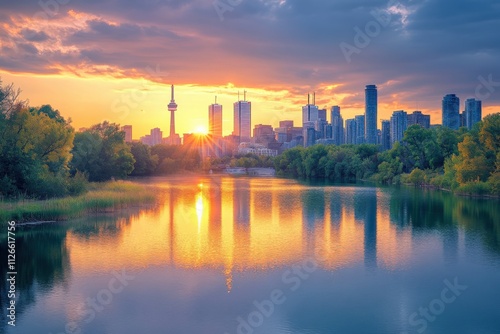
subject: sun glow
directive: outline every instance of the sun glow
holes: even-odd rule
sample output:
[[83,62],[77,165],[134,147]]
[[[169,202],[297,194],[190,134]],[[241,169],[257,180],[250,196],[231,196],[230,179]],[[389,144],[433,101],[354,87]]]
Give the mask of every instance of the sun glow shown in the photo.
[[193,132],[196,134],[205,135],[209,134],[208,133],[208,130],[206,126],[205,126],[200,125],[196,127]]

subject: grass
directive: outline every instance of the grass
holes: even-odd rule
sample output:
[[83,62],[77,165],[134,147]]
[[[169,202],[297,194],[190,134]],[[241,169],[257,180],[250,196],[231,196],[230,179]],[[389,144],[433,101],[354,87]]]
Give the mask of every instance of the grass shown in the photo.
[[51,221],[59,221],[83,216],[92,213],[107,212],[133,205],[145,203],[151,203],[155,201],[154,190],[145,186],[125,181],[114,181],[100,184],[96,183],[90,185],[89,190],[86,194],[74,197],[68,197],[45,200],[25,200],[0,202],[0,220],[2,224],[12,220],[18,222]]

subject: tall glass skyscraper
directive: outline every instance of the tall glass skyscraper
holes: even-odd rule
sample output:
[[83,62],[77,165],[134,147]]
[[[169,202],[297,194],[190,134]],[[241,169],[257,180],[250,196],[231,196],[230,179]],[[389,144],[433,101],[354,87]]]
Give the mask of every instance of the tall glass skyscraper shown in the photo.
[[365,119],[365,115],[357,115],[356,117],[355,115],[356,127],[356,135],[357,135],[355,144],[361,144],[365,143],[365,124],[366,120]]
[[459,109],[460,105],[460,101],[458,97],[454,94],[449,94],[444,97],[442,103],[442,125],[449,128],[456,130],[460,127],[460,113]]
[[388,120],[382,120],[381,140],[381,145],[383,150],[389,150],[391,147],[391,132],[390,121]]
[[331,109],[331,118],[332,134],[332,138],[335,145],[339,145],[344,144],[344,122],[340,112],[340,107],[338,106],[333,106]]
[[346,120],[346,127],[345,143],[348,144],[356,144],[357,135],[356,130],[356,120],[354,119],[350,119]]
[[213,135],[215,137],[222,137],[222,105],[216,103],[209,106],[209,134]]
[[390,133],[391,147],[397,142],[401,141],[407,128],[407,113],[402,110],[398,111],[394,111],[392,116],[390,120]]
[[239,101],[234,103],[234,129],[233,134],[239,137],[241,142],[250,141],[251,135],[251,102],[245,100]]
[[465,107],[465,126],[470,130],[477,123],[481,121],[482,117],[482,102],[473,98],[471,98],[466,100]]
[[377,120],[378,100],[377,85],[367,85],[365,89],[365,119],[364,132],[365,142],[371,144],[377,144]]

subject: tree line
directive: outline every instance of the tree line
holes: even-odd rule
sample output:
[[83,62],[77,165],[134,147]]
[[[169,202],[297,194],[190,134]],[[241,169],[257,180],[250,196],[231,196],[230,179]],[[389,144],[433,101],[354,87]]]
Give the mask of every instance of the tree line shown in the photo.
[[87,190],[88,182],[97,182],[124,178],[130,175],[168,174],[183,169],[197,169],[201,163],[198,151],[187,148],[162,145],[158,145],[151,148],[141,143],[125,143],[125,135],[118,124],[104,122],[93,126],[85,131],[76,133],[69,120],[61,116],[59,111],[54,109],[49,104],[38,107],[29,107],[27,101],[19,100],[20,91],[10,85],[3,87],[0,81],[0,197],[15,198],[21,197],[36,198],[47,198],[81,194]]
[[468,132],[464,127],[456,131],[442,126],[426,129],[418,125],[411,126],[407,129],[401,142],[397,142],[391,150],[380,152],[379,146],[366,144],[358,145],[315,145],[307,148],[299,147],[287,150],[273,160],[278,175],[292,177],[326,179],[339,182],[353,182],[361,180],[368,180],[388,184],[411,184],[419,186],[427,186],[450,190],[460,194],[500,195],[500,112],[486,117]]

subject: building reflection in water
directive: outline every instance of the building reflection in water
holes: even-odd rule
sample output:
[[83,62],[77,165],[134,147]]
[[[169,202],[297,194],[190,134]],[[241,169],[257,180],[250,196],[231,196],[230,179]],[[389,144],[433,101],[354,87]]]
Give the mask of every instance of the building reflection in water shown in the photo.
[[380,202],[379,197],[387,196],[374,189],[350,187],[306,187],[294,181],[282,179],[214,177],[192,177],[192,181],[163,185],[166,190],[164,204],[155,210],[146,210],[131,218],[131,222],[122,226],[120,236],[112,242],[114,261],[105,262],[103,257],[97,254],[100,246],[92,247],[83,240],[71,238],[73,261],[83,267],[88,258],[103,259],[102,263],[92,264],[106,270],[120,268],[122,259],[127,259],[127,265],[142,267],[146,264],[168,264],[179,268],[217,270],[225,277],[227,288],[231,291],[234,274],[245,270],[265,270],[293,265],[308,257],[321,255],[321,265],[326,271],[360,263],[368,268],[395,267],[405,262],[411,252],[411,229],[400,230],[390,222],[389,199],[384,199]]

